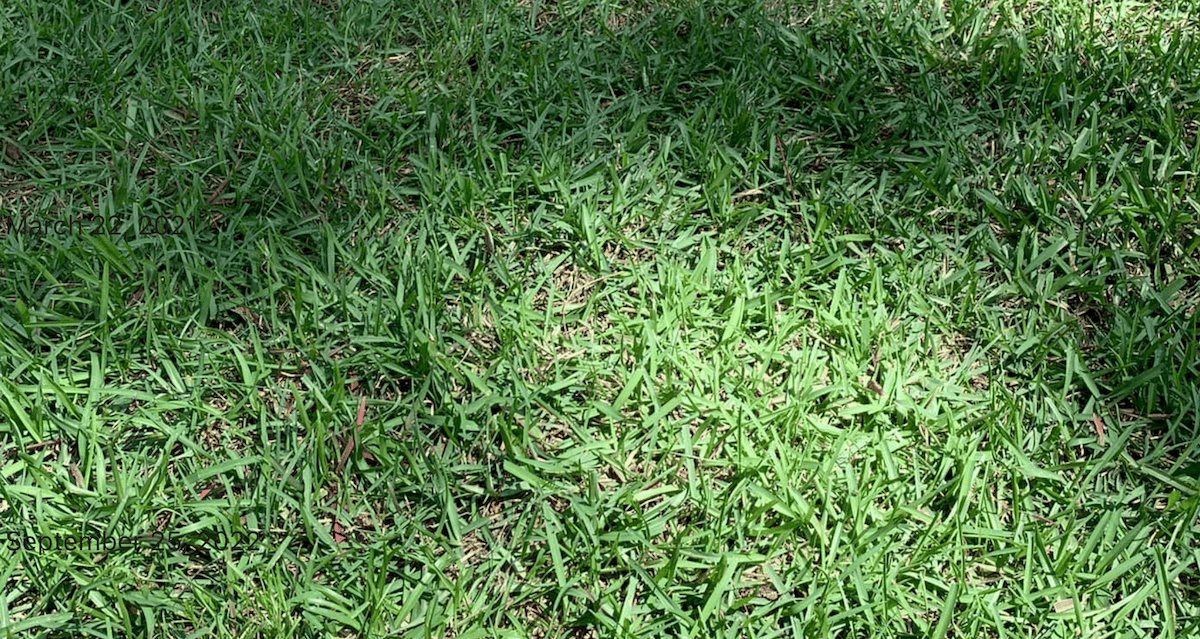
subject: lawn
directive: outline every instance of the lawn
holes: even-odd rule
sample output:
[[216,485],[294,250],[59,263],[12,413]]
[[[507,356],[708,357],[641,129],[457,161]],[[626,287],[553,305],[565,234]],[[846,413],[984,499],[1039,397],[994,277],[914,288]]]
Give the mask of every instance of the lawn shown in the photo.
[[615,0],[163,0],[156,2],[9,0],[0,4],[0,637],[1200,637],[1200,204],[1200,25],[1190,0],[887,1]]

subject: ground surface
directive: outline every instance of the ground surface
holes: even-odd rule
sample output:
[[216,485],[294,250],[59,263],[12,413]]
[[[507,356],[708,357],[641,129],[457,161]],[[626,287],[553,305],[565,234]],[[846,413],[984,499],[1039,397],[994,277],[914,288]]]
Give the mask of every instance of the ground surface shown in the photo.
[[0,443],[0,625],[13,636],[410,637],[552,636],[1196,637],[1200,622],[1197,528],[1198,423],[1196,178],[1200,67],[1189,2],[880,3],[639,5],[598,3],[175,1],[112,4],[19,0],[0,4]]

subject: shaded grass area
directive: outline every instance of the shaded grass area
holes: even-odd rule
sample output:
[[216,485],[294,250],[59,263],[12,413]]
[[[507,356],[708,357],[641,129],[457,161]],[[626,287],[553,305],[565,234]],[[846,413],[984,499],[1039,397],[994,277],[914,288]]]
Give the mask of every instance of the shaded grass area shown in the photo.
[[[1197,623],[1197,250],[1195,185],[1200,76],[1188,2],[1131,10],[1123,3],[824,3],[820,5],[473,2],[7,3],[0,8],[0,243],[0,502],[3,629],[27,636],[1191,636]],[[122,548],[68,548],[68,537],[127,540]]]

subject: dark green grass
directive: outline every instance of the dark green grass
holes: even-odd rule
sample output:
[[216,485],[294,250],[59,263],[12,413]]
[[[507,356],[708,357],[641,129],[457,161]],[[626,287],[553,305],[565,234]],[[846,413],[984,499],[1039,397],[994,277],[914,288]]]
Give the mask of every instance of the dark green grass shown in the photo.
[[[0,477],[0,625],[10,637],[641,636],[1193,637],[1200,626],[1197,529],[1198,426],[1196,182],[1200,75],[1189,3],[833,3],[789,5],[742,3],[259,2],[58,3],[25,0],[0,5]],[[96,540],[123,538],[127,548],[95,548]]]

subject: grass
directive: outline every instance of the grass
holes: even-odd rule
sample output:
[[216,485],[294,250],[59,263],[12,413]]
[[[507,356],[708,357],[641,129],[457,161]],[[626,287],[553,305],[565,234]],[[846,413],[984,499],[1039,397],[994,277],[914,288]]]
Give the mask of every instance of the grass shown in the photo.
[[18,0],[0,5],[0,436],[0,627],[8,637],[580,637],[681,636],[1188,637],[1200,634],[1198,277],[1196,174],[1200,156],[1200,48],[1190,2],[823,2],[819,4],[454,1],[90,3]]

